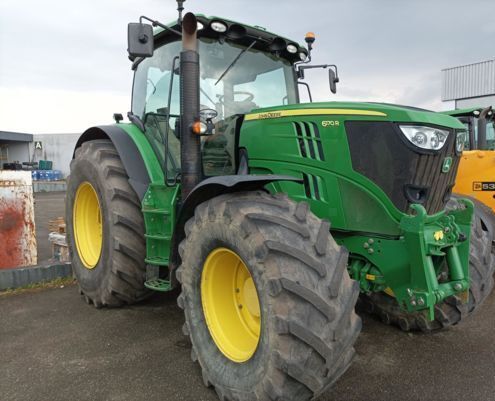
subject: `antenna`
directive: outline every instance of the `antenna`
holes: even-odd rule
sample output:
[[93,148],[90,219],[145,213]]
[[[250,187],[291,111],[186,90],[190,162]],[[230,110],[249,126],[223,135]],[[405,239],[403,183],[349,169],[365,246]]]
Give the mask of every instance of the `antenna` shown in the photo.
[[182,12],[184,9],[183,3],[187,0],[177,0],[178,6],[178,8],[177,9],[179,14],[178,19],[179,24],[182,24]]

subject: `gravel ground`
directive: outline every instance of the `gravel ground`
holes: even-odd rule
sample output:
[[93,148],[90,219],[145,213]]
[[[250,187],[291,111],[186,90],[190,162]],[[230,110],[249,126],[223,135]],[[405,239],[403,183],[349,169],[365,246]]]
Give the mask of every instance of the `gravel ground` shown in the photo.
[[[182,311],[176,306],[174,294],[159,294],[142,304],[121,309],[97,309],[82,302],[75,285],[59,289],[50,289],[0,296],[0,397],[1,401],[20,400],[48,400],[52,401],[81,400],[126,400],[133,401],[218,400],[214,391],[203,386],[198,365],[190,361],[190,345],[181,332],[183,320]],[[483,401],[495,399],[495,343],[494,338],[495,294],[492,294],[477,314],[459,326],[434,335],[406,334],[364,315],[364,329],[356,344],[357,356],[351,368],[321,400],[326,401],[372,401],[423,400],[447,401],[458,400]]]
[[[190,345],[181,332],[183,317],[175,302],[175,294],[159,294],[142,304],[121,309],[107,309],[97,310],[83,302],[74,285],[60,289],[48,289],[0,296],[0,400],[58,401],[75,400],[126,400],[133,401],[218,400],[214,391],[203,386],[198,365],[190,361]],[[492,294],[477,314],[458,326],[433,335],[405,334],[364,315],[363,331],[356,344],[357,356],[351,368],[321,400],[326,401],[374,401],[421,400],[450,401],[460,399],[475,401],[495,400],[495,294]],[[35,193],[35,211],[39,263],[45,262],[52,256],[48,238],[48,220],[64,215],[64,192]]]

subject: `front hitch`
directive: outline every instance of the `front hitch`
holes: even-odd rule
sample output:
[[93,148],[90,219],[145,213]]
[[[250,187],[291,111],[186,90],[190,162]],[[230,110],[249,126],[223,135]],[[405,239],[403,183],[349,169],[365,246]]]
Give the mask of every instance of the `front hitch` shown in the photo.
[[471,224],[475,205],[467,199],[462,199],[463,209],[452,210],[448,212],[444,211],[428,216],[424,207],[418,204],[414,204],[410,206],[412,214],[401,218],[400,226],[404,233],[404,241],[410,257],[410,282],[408,286],[403,286],[393,290],[399,304],[405,309],[410,312],[428,309],[428,319],[434,320],[435,305],[454,295],[461,295],[462,302],[467,302],[469,291],[469,251]]

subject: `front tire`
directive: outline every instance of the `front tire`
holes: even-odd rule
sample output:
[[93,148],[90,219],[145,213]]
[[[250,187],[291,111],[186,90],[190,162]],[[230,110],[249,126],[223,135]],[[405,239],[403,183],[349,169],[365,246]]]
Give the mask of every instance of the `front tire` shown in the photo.
[[98,307],[105,306],[117,306],[134,303],[148,296],[150,292],[144,286],[146,273],[145,260],[146,253],[144,231],[144,222],[139,199],[128,182],[128,177],[117,151],[110,140],[93,140],[84,143],[76,150],[74,158],[71,163],[71,171],[67,186],[66,207],[67,236],[73,271],[86,301]]
[[[192,359],[200,364],[205,385],[214,387],[221,400],[309,400],[321,394],[349,368],[354,352],[353,345],[360,331],[361,322],[353,310],[359,291],[358,284],[350,279],[346,270],[347,252],[336,244],[330,235],[328,223],[315,217],[305,202],[297,204],[284,195],[272,195],[262,192],[248,192],[220,196],[197,206],[194,217],[185,224],[186,238],[178,247],[183,262],[177,272],[177,278],[182,284],[182,292],[177,301],[185,313],[184,333],[190,337],[192,344]],[[257,302],[253,301],[250,279],[255,286]],[[243,285],[251,295],[241,299]],[[240,318],[246,308],[252,317]],[[244,284],[239,284],[238,276],[245,277]]]

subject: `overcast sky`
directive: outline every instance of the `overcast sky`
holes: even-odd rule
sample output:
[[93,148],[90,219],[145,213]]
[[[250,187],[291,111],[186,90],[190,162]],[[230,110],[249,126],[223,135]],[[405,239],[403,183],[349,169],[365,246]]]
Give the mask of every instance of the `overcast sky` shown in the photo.
[[[441,68],[486,60],[494,57],[495,19],[493,0],[318,0],[310,1],[282,0],[187,0],[185,6],[188,11],[220,16],[254,25],[258,25],[300,42],[307,31],[314,31],[317,36],[313,56],[314,63],[333,63],[338,64],[340,79],[337,96],[328,92],[326,74],[322,71],[307,72],[316,100],[360,100],[383,101],[441,110],[445,108],[440,99]],[[0,0],[0,130],[36,133],[59,133],[80,132],[92,125],[110,123],[114,112],[126,113],[130,107],[132,73],[126,51],[126,25],[143,14],[166,23],[176,18],[176,0]]]

